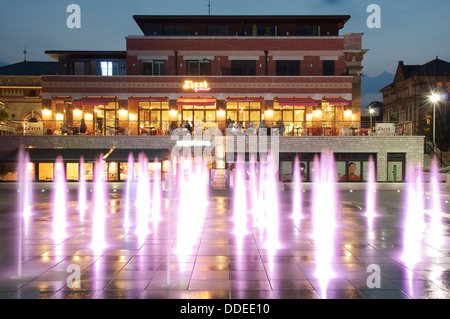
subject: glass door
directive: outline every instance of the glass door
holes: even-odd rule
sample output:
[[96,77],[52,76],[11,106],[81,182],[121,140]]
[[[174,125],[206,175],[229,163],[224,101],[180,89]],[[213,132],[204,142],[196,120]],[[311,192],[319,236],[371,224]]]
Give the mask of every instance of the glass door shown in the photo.
[[106,135],[115,135],[118,128],[118,119],[116,116],[116,111],[114,110],[105,110],[105,119]]

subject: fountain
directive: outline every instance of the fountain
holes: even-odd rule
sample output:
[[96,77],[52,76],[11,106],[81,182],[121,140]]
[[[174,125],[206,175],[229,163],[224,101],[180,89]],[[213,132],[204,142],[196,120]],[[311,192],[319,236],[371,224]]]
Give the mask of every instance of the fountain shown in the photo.
[[131,228],[130,211],[131,203],[135,202],[133,200],[135,193],[135,172],[134,157],[131,151],[128,157],[127,170],[126,188],[125,199],[124,218],[123,227],[127,230],[130,226]]
[[365,215],[368,221],[369,231],[372,231],[373,224],[373,220],[376,215],[375,207],[376,197],[375,199],[376,191],[375,166],[372,156],[370,156],[368,166],[368,176],[366,184],[366,210]]
[[107,247],[105,240],[105,222],[106,214],[105,207],[106,199],[104,182],[105,178],[105,168],[102,159],[101,155],[95,164],[95,176],[94,203],[94,207],[92,225],[92,241],[90,246],[94,253],[98,254]]
[[407,268],[408,267],[412,272],[417,262],[421,261],[420,251],[422,238],[424,227],[424,207],[423,198],[424,196],[422,182],[423,184],[422,169],[420,162],[417,166],[415,171],[413,166],[409,164],[409,177],[407,181],[407,187],[406,210],[404,213],[404,231],[403,238],[404,250],[401,258]]
[[149,215],[151,210],[150,195],[151,197],[150,190],[149,176],[148,165],[148,160],[144,153],[140,153],[138,157],[139,166],[138,173],[138,178],[136,194],[136,230],[135,232],[141,242],[144,241],[146,236],[150,232],[148,227],[149,219]]
[[87,206],[87,190],[86,185],[85,168],[85,164],[83,156],[81,156],[79,163],[79,173],[80,171],[79,178],[78,200],[78,209],[80,214],[80,218],[83,219],[86,211],[88,207]]
[[441,198],[441,191],[439,183],[439,174],[437,162],[436,157],[433,157],[431,167],[431,183],[432,203],[432,207],[428,211],[430,215],[429,231],[428,244],[434,248],[438,250],[441,248],[444,242],[443,233],[442,215]]
[[242,245],[243,237],[248,234],[247,225],[247,215],[248,211],[246,191],[244,176],[245,172],[244,167],[243,160],[238,158],[238,160],[236,164],[236,168],[234,176],[233,209],[233,213],[234,233],[236,237],[238,245],[241,247]]
[[[161,193],[161,174],[159,170],[155,170],[154,172],[154,176],[153,189],[151,203],[151,217],[150,219],[152,223],[154,229],[156,229],[158,224],[162,219],[161,214],[161,198],[162,200]],[[156,158],[154,161],[155,164],[159,164]]]
[[335,167],[333,154],[325,149],[321,155],[320,162],[316,154],[314,159],[313,170],[313,180],[312,209],[314,230],[313,235],[314,243],[316,247],[316,255],[317,265],[315,275],[319,280],[319,284],[321,288],[321,296],[325,299],[329,280],[335,277],[335,273],[331,265],[333,256],[334,236],[334,231],[336,226],[336,222],[335,218],[337,198],[335,186],[337,176],[335,173]]
[[293,182],[292,193],[292,217],[295,226],[299,226],[301,220],[303,216],[302,215],[302,183],[300,167],[299,159],[296,154],[294,161],[293,173],[293,177],[292,182]]
[[272,154],[268,154],[267,169],[264,200],[266,212],[265,215],[267,224],[266,229],[267,233],[266,236],[266,240],[264,244],[264,248],[271,250],[275,250],[280,248],[281,246],[279,239],[278,229],[279,225],[278,190],[278,169],[275,165],[275,161]]
[[65,171],[63,160],[61,156],[57,156],[54,168],[54,181],[53,185],[54,191],[53,223],[53,233],[52,238],[57,242],[59,242],[65,238],[66,234],[65,229],[67,225],[66,222],[66,210],[67,200],[66,196]]

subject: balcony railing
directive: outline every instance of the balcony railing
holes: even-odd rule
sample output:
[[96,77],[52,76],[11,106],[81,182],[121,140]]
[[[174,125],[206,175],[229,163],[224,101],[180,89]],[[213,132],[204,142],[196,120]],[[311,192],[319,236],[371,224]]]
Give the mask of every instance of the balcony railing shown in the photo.
[[[412,122],[391,122],[387,123],[373,122],[371,128],[369,122],[327,121],[284,122],[280,123],[272,122],[257,122],[253,121],[235,122],[224,121],[206,122],[195,121],[188,126],[185,121],[165,121],[145,122],[131,121],[107,122],[86,122],[88,129],[84,132],[80,131],[80,121],[66,121],[66,125],[60,121],[40,121],[36,122],[22,121],[6,121],[0,122],[0,135],[110,135],[150,135],[159,136],[170,135],[175,129],[177,133],[200,135],[209,129],[219,130],[222,135],[257,135],[264,132],[268,135],[278,134],[282,136],[405,136],[412,135]],[[261,129],[267,129],[267,131],[261,131]]]

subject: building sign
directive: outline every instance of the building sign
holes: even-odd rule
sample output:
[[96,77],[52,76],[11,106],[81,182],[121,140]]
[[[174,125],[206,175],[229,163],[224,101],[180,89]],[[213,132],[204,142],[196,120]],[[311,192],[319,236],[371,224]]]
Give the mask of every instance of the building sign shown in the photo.
[[381,136],[390,136],[395,135],[395,124],[393,123],[376,123],[375,127],[376,131],[376,135]]
[[190,80],[186,80],[184,84],[183,89],[188,90],[192,90],[197,93],[197,92],[210,91],[211,89],[208,85],[207,81],[199,82],[195,82]]

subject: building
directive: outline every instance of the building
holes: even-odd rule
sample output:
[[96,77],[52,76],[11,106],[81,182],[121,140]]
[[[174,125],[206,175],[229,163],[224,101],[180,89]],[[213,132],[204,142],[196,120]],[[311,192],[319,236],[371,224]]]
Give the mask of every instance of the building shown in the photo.
[[[121,181],[127,178],[127,154],[144,151],[150,159],[157,158],[161,163],[151,168],[163,171],[162,177],[169,181],[178,171],[181,164],[171,157],[171,150],[179,143],[170,136],[170,125],[180,126],[189,122],[196,132],[209,128],[217,128],[224,135],[227,127],[241,124],[244,128],[281,127],[281,121],[285,128],[280,136],[268,139],[267,150],[272,150],[272,141],[277,141],[280,181],[291,182],[295,155],[299,156],[306,181],[310,181],[314,158],[327,148],[335,153],[337,173],[339,177],[348,174],[349,163],[354,163],[361,181],[367,180],[367,169],[370,158],[375,159],[378,181],[403,181],[407,162],[419,162],[423,156],[423,139],[419,137],[399,137],[389,143],[386,136],[368,136],[368,129],[361,129],[361,80],[362,60],[367,50],[362,49],[362,33],[339,33],[351,16],[133,16],[144,35],[126,37],[126,51],[66,51],[50,50],[45,53],[59,62],[58,75],[46,75],[42,77],[42,118],[48,136],[6,137],[8,150],[21,145],[29,146],[34,179],[42,181],[53,179],[53,164],[56,154],[62,155],[66,163],[67,179],[77,181],[79,174],[92,176],[93,158],[106,153],[108,181]],[[245,156],[249,159],[249,150],[265,140],[259,136],[223,136],[215,140],[223,142],[213,155],[220,159],[209,164],[212,185],[225,179],[233,166],[226,158],[236,159],[239,145],[246,147]],[[86,172],[81,172],[78,163],[81,154],[92,164]],[[13,161],[17,154],[1,150],[4,161]],[[87,124],[86,136],[78,136],[79,126],[82,120]],[[63,122],[69,127],[68,136],[61,130]],[[51,147],[59,147],[57,152],[52,151]]]
[[[283,16],[279,17],[261,16],[133,16],[144,35],[126,37],[126,52],[114,52],[46,51],[47,54],[59,62],[59,76],[44,76],[43,106],[49,126],[58,131],[58,125],[67,120],[75,127],[83,117],[92,134],[109,134],[119,132],[136,135],[149,134],[167,134],[170,123],[188,121],[195,125],[211,122],[223,129],[228,119],[246,124],[253,122],[257,127],[262,120],[271,123],[282,120],[286,128],[286,135],[337,135],[339,129],[359,124],[361,85],[359,74],[365,50],[361,48],[362,34],[338,34],[350,16]],[[108,132],[108,127],[116,127]]]
[[24,132],[27,134],[43,134],[42,115],[42,75],[47,74],[57,74],[58,63],[52,62],[25,61],[1,67],[0,68],[0,105],[9,115],[9,119],[8,124],[1,124],[1,134],[14,134]]
[[[450,83],[450,63],[439,59],[437,58],[422,65],[405,65],[403,61],[399,61],[393,82],[379,91],[383,94],[383,117],[384,122],[396,121],[403,122],[410,122],[412,125],[412,130],[415,134],[419,133],[420,122],[424,120],[431,121],[433,105],[430,99],[431,93],[435,88],[443,84]],[[442,110],[447,109],[442,106]],[[449,103],[444,101],[440,103]]]

